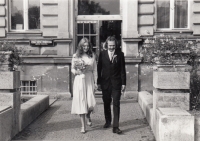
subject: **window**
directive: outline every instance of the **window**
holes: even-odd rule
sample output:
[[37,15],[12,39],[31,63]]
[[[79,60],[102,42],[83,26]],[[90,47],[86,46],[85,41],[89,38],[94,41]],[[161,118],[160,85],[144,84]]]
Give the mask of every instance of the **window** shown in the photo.
[[37,93],[37,82],[35,81],[21,81],[21,92],[22,96],[24,94],[32,95],[36,95]]
[[189,0],[157,0],[157,28],[160,29],[185,29],[189,28],[189,24],[188,23],[189,21],[188,16]]
[[11,0],[11,30],[19,30],[23,31],[28,30],[33,30],[40,29],[40,0]]
[[88,38],[90,42],[91,42],[94,49],[93,49],[94,51],[97,45],[97,39],[96,41],[97,35],[97,22],[95,21],[87,21],[81,22],[83,21],[78,21],[77,24],[77,44],[78,44],[80,40],[84,37]]
[[78,0],[78,15],[119,15],[120,13],[120,0]]

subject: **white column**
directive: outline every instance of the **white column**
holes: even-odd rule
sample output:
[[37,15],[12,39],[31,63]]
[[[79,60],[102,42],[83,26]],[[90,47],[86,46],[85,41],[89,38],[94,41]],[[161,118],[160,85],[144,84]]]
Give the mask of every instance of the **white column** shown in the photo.
[[123,3],[122,15],[123,19],[122,28],[122,39],[123,37],[122,44],[122,51],[124,52],[125,56],[136,56],[136,55],[138,52],[138,42],[136,41],[132,41],[124,42],[125,37],[127,41],[127,39],[133,39],[138,38],[138,0],[124,0]]

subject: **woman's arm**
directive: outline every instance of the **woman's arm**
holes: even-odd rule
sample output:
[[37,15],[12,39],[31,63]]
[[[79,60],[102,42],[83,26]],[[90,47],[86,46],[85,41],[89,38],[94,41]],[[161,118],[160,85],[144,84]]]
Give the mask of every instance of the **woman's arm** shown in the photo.
[[76,55],[77,54],[73,54],[71,65],[71,72],[75,75],[76,75],[76,71],[74,63]]
[[94,53],[94,58],[93,69],[94,81],[96,85],[97,83],[97,66],[96,59],[96,55]]

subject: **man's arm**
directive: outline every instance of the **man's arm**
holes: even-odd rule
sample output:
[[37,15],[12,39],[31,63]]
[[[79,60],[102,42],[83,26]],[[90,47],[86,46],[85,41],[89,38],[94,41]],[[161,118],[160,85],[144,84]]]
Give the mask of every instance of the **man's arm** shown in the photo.
[[101,79],[102,65],[102,53],[101,51],[98,59],[97,70],[98,74],[97,83],[99,86],[101,83]]
[[125,63],[125,59],[123,51],[121,54],[121,75],[122,85],[126,85],[126,74]]

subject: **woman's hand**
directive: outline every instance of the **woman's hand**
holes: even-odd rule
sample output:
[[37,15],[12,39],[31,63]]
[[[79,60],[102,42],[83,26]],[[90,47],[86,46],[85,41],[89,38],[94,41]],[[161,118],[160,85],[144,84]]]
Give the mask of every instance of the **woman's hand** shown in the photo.
[[81,73],[83,72],[79,69],[77,69],[75,73],[77,75],[83,74]]
[[95,82],[94,86],[94,90],[97,91],[98,90],[98,86]]

